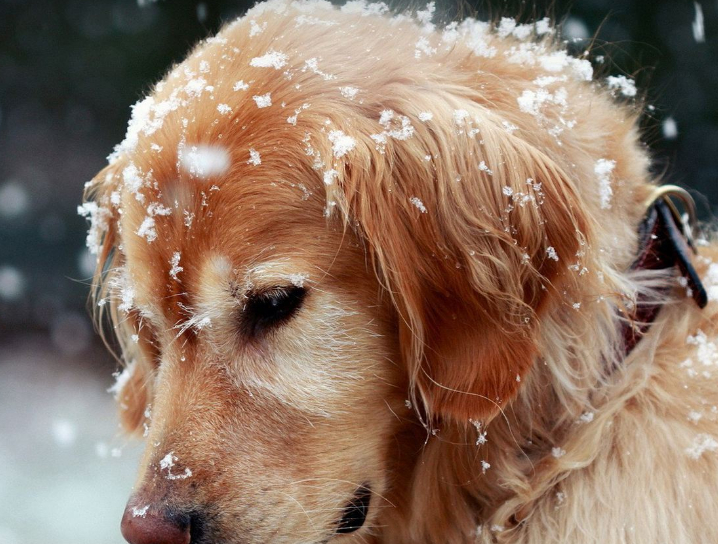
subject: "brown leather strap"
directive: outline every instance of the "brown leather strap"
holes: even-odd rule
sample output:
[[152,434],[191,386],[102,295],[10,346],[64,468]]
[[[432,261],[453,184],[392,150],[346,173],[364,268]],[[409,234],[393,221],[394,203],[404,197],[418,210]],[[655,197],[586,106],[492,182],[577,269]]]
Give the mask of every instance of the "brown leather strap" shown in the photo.
[[[639,243],[640,253],[631,268],[635,270],[660,270],[677,267],[685,280],[692,297],[701,309],[707,305],[707,293],[691,261],[694,251],[689,233],[684,228],[683,223],[674,205],[669,199],[670,191],[661,191],[660,195],[651,203],[646,216],[639,229]],[[630,353],[658,315],[662,304],[647,301],[639,296],[630,319],[623,326],[623,333],[625,356]],[[685,199],[687,193],[675,187],[676,192],[680,191],[681,198]],[[666,296],[671,289],[666,286]]]

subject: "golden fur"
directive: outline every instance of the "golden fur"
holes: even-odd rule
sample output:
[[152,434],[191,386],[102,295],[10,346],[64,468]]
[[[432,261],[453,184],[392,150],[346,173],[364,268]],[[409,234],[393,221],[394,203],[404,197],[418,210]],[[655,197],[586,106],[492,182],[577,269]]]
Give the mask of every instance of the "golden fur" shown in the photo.
[[[677,285],[650,331],[625,361],[621,355],[620,312],[636,295],[673,278],[627,271],[637,252],[637,231],[652,184],[647,153],[639,140],[635,107],[618,104],[605,86],[580,75],[586,64],[566,57],[549,32],[522,36],[484,28],[474,21],[436,30],[424,14],[391,18],[376,7],[274,2],[260,5],[201,45],[153,90],[152,100],[134,108],[139,121],[88,190],[94,202],[92,239],[100,242],[96,302],[111,315],[128,367],[117,390],[122,420],[129,432],[146,428],[147,445],[131,506],[206,511],[208,519],[199,542],[246,543],[327,542],[356,486],[370,482],[373,495],[367,523],[356,533],[335,537],[337,542],[449,544],[468,543],[681,543],[718,542],[716,486],[718,415],[715,302],[701,312]],[[249,336],[238,328],[250,292],[305,282],[308,296],[294,318],[264,335]],[[228,153],[228,169],[208,176],[182,162],[197,144]],[[705,244],[695,263],[705,275],[718,248]],[[595,168],[601,159],[614,161],[608,193]],[[273,51],[287,55],[273,66],[252,66],[251,60]],[[268,94],[273,105],[260,108],[254,98]],[[523,106],[543,88],[550,97]]]

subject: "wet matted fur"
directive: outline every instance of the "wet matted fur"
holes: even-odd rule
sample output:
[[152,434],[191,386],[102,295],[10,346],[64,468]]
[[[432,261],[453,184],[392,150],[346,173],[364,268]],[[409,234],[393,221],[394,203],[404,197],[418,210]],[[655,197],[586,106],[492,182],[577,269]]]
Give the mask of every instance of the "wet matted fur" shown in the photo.
[[[637,230],[654,183],[637,128],[638,105],[619,103],[612,94],[633,93],[629,80],[595,81],[589,60],[567,56],[546,21],[524,26],[505,19],[496,27],[469,19],[440,28],[433,25],[431,9],[392,17],[383,5],[273,2],[261,4],[198,47],[135,106],[127,137],[87,190],[92,201],[82,207],[94,220],[88,241],[98,252],[96,304],[113,322],[127,366],[116,389],[125,428],[145,434],[147,446],[128,511],[133,517],[179,515],[191,520],[193,544],[363,542],[441,544],[480,542],[718,543],[716,484],[718,437],[718,398],[715,302],[700,312],[675,279],[628,271],[637,251]],[[619,310],[665,281],[676,284],[653,327],[624,361]],[[364,486],[372,491],[366,521],[353,533],[336,534],[347,504]],[[717,246],[704,240],[694,264],[710,281],[718,279]]]

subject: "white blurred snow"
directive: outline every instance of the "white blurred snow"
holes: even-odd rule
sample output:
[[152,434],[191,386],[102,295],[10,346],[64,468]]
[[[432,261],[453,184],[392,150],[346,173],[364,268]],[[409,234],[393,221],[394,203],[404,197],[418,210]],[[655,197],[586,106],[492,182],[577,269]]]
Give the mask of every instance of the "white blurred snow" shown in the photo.
[[119,434],[113,398],[106,391],[113,381],[102,351],[91,349],[63,354],[45,335],[28,335],[21,339],[3,339],[0,344],[0,544],[119,544],[124,542],[119,531],[120,520],[133,483],[141,445],[137,442],[129,442]]

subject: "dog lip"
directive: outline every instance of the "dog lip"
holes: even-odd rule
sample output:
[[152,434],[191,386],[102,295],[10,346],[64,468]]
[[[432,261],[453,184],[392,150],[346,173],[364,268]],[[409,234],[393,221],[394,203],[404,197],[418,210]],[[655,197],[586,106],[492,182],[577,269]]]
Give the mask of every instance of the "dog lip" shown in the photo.
[[364,484],[355,491],[354,496],[344,509],[344,515],[339,522],[336,530],[336,534],[346,534],[351,533],[361,528],[365,522],[369,509],[371,497],[371,489],[369,484]]

